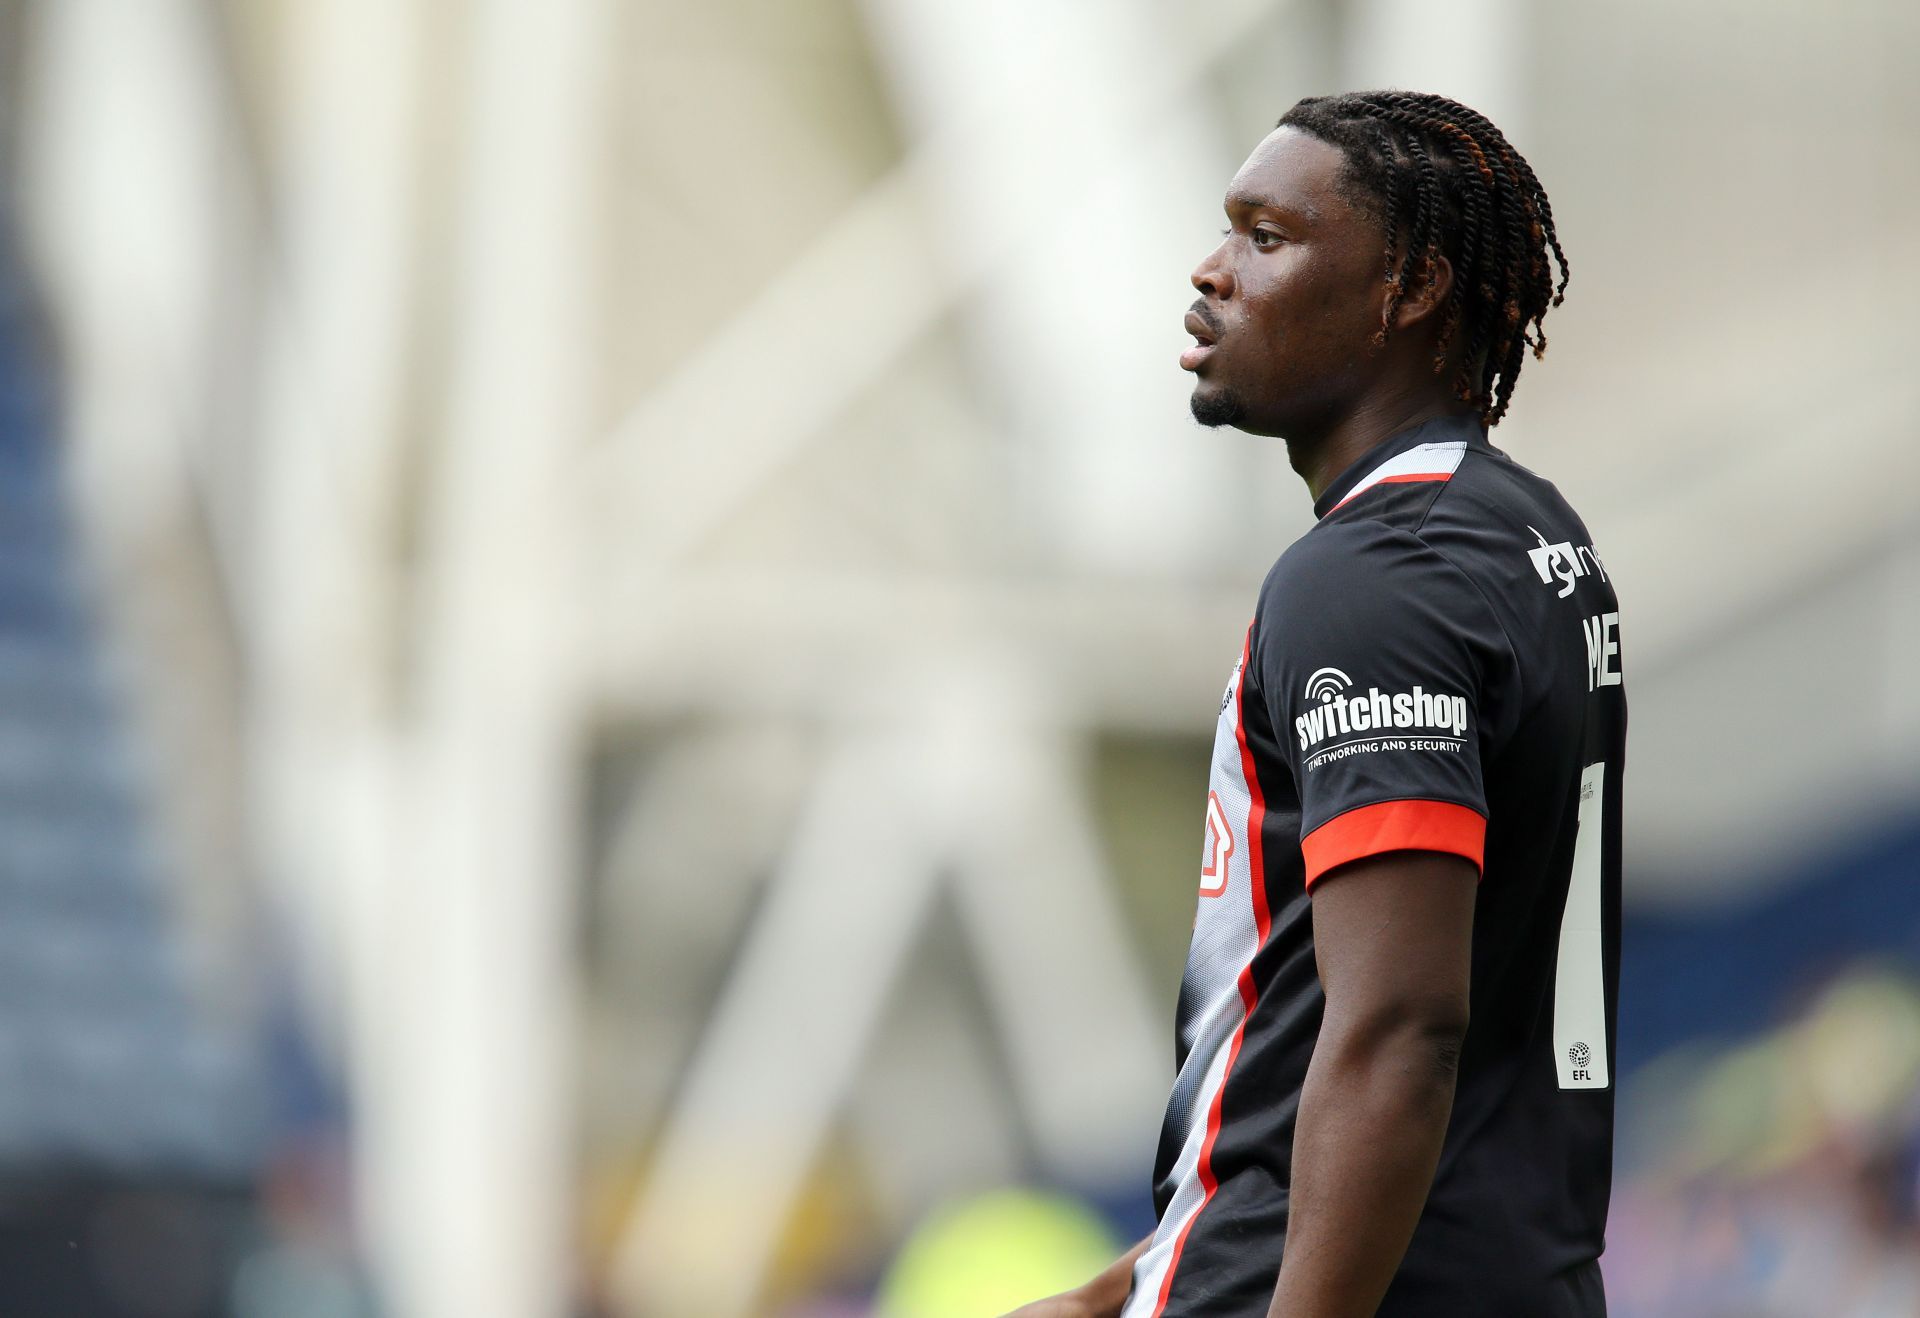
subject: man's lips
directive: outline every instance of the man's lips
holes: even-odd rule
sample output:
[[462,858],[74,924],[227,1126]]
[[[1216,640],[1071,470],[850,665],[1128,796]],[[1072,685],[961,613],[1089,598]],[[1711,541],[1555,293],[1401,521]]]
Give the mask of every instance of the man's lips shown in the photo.
[[1195,345],[1186,349],[1180,354],[1179,363],[1182,368],[1194,372],[1213,350],[1217,341],[1217,334],[1197,306],[1187,313],[1184,323],[1186,331],[1196,339]]

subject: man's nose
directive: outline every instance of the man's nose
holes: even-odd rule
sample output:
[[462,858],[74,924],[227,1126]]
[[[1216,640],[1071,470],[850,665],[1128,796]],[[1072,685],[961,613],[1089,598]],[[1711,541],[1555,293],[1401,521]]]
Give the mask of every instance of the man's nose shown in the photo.
[[1234,292],[1234,281],[1230,270],[1223,258],[1224,245],[1208,256],[1194,271],[1191,276],[1192,285],[1202,294],[1220,301],[1230,300]]

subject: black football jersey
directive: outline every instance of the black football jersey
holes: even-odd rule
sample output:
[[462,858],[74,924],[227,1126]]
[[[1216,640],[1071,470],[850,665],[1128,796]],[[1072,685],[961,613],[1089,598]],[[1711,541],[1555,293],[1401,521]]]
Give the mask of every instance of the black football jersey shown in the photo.
[[1402,849],[1463,855],[1481,869],[1472,941],[1471,1012],[1450,1120],[1434,1183],[1406,1256],[1379,1312],[1385,1318],[1588,1318],[1605,1312],[1597,1275],[1610,1189],[1625,701],[1617,598],[1586,528],[1553,486],[1492,446],[1474,418],[1439,418],[1383,442],[1342,474],[1316,503],[1317,524],[1282,555],[1267,577],[1219,713],[1207,801],[1196,919],[1177,1010],[1177,1073],[1154,1168],[1158,1229],[1136,1266],[1125,1318],[1264,1316],[1283,1257],[1295,1113],[1325,1005],[1314,960],[1310,904],[1314,883],[1341,863]]

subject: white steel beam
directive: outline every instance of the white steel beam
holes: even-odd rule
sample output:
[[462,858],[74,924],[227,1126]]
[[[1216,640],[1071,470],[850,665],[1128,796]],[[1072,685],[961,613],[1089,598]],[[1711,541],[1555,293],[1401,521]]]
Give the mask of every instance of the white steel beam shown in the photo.
[[418,598],[417,721],[406,749],[406,861],[395,891],[397,949],[409,963],[407,990],[388,1005],[409,1060],[385,1095],[403,1137],[386,1146],[405,1204],[386,1222],[401,1311],[413,1318],[549,1318],[570,1311],[573,1178],[570,1042],[574,1021],[573,930],[581,756],[575,666],[579,568],[562,474],[590,416],[591,241],[608,12],[597,0],[484,0],[469,7],[467,94],[454,252],[456,281],[444,451],[433,469]]
[[[835,224],[623,419],[578,474],[578,495],[607,544],[621,544],[635,565],[660,564],[679,557],[822,432],[835,415],[892,367],[925,331],[992,272],[1043,233],[1105,222],[1105,210],[1127,199],[1115,181],[1129,180],[1142,153],[1170,149],[1165,126],[1184,124],[1207,72],[1260,25],[1271,22],[1286,0],[1223,0],[1196,34],[1138,66],[1127,66],[1126,104],[1098,141],[1061,159],[1052,176],[1028,179],[1029,207],[999,205],[965,220],[978,226],[953,243],[928,244],[950,181],[979,173],[982,148],[1034,130],[1027,98],[983,105],[964,122],[946,124],[916,145],[902,163],[853,204]],[[1178,344],[1178,296],[1165,347]],[[741,362],[756,364],[752,387],[742,387]],[[1169,276],[1177,281],[1189,258],[1182,257]]]
[[621,1312],[653,1318],[736,1318],[751,1311],[795,1197],[856,1073],[864,1048],[940,884],[941,831],[915,740],[903,735],[852,735],[823,768],[798,828],[664,1123],[659,1149],[621,1235],[608,1284]]
[[611,1282],[624,1312],[674,1318],[731,1318],[751,1311],[795,1198],[859,1077],[858,1067],[937,893],[951,886],[983,975],[1030,1129],[1054,1170],[1093,1181],[1127,1172],[1164,1094],[1163,1047],[1092,834],[1084,799],[1067,780],[1078,768],[1056,738],[1033,730],[1034,685],[997,659],[977,654],[941,672],[915,667],[912,681],[880,681],[871,707],[826,766],[661,1129],[657,1155],[622,1233]]

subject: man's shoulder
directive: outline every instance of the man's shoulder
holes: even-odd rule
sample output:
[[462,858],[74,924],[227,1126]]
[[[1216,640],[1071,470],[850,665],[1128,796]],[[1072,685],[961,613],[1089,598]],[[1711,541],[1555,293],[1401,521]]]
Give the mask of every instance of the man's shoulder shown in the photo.
[[1256,622],[1262,631],[1277,623],[1289,627],[1319,613],[1393,610],[1414,602],[1460,601],[1459,610],[1477,614],[1488,602],[1525,593],[1529,584],[1536,586],[1543,552],[1568,557],[1567,547],[1598,564],[1598,554],[1583,522],[1553,483],[1493,448],[1474,448],[1447,481],[1379,487],[1325,515],[1276,559],[1262,584]]
[[1447,562],[1422,532],[1397,519],[1362,514],[1320,521],[1280,555],[1268,572],[1261,591],[1262,605],[1286,607],[1310,606],[1321,607],[1368,596],[1390,594],[1408,584],[1408,578],[1447,574]]
[[1584,537],[1585,524],[1555,483],[1497,449],[1486,448],[1472,452],[1442,497],[1436,501],[1420,530],[1425,538],[1445,550],[1464,538],[1489,546],[1516,539],[1531,547],[1538,531],[1551,529]]
[[1478,452],[1430,511],[1419,532],[1423,542],[1448,560],[1488,598],[1505,596],[1517,606],[1531,600],[1543,579],[1542,558],[1577,557],[1590,569],[1598,566],[1598,553],[1583,520],[1553,482],[1494,449]]
[[1391,549],[1397,546],[1411,558],[1411,545],[1447,564],[1464,580],[1487,594],[1514,587],[1529,571],[1527,556],[1544,541],[1591,543],[1582,520],[1553,482],[1495,448],[1474,447],[1447,481],[1403,491],[1392,491],[1338,512],[1314,527],[1294,548],[1302,550],[1298,568],[1307,575],[1336,576],[1360,566],[1392,561]]

